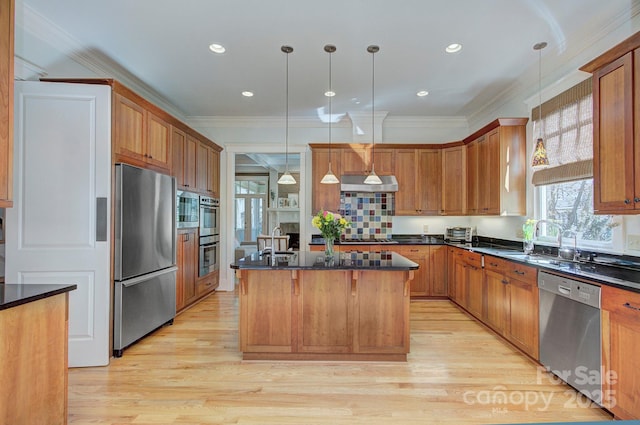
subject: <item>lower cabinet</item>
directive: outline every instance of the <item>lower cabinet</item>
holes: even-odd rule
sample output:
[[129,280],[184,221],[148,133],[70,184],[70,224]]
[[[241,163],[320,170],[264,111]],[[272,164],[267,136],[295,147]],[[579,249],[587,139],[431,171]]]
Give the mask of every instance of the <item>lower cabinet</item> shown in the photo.
[[529,356],[537,360],[539,356],[539,335],[537,269],[514,262],[490,256],[484,256],[480,254],[453,247],[447,247],[449,283],[448,296],[456,303]]
[[447,246],[441,245],[402,245],[389,248],[419,265],[419,269],[414,272],[414,278],[411,282],[411,297],[447,297]]
[[602,312],[602,355],[604,370],[603,378],[604,404],[619,419],[627,420],[640,418],[640,369],[637,365],[636,357],[640,350],[640,294],[604,285],[601,288]]
[[176,312],[180,312],[217,288],[219,284],[219,271],[214,272],[202,277],[198,277],[198,257],[199,253],[198,238],[198,228],[187,228],[185,229],[178,229],[177,233],[176,254],[176,262],[178,269],[176,281]]
[[481,319],[495,331],[531,357],[537,360],[539,356],[539,309],[537,281],[537,269],[517,263],[485,255],[484,284],[484,294],[486,301],[486,306]]
[[453,253],[449,255],[453,257],[453,283],[454,287],[453,292],[453,301],[468,311],[476,317],[480,318],[482,314],[482,255],[462,249],[454,248]]
[[195,285],[198,266],[198,228],[190,228],[188,229],[179,229],[177,233],[176,254],[176,261],[178,269],[176,283],[176,311],[180,311],[192,303],[196,296]]

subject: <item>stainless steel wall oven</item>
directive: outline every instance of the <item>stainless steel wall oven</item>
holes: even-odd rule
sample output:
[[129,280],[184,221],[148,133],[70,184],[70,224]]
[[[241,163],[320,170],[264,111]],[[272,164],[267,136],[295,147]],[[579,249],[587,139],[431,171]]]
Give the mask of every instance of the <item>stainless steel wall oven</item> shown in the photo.
[[219,199],[204,196],[200,196],[199,201],[200,208],[199,215],[199,223],[200,237],[215,235],[219,235],[220,218],[219,215]]
[[179,190],[178,189],[176,197],[176,212],[177,228],[190,228],[199,227],[199,212],[200,208],[199,195],[191,192]]
[[199,256],[199,267],[198,276],[201,277],[213,272],[219,269],[220,255],[220,246],[219,235],[208,236],[200,237]]

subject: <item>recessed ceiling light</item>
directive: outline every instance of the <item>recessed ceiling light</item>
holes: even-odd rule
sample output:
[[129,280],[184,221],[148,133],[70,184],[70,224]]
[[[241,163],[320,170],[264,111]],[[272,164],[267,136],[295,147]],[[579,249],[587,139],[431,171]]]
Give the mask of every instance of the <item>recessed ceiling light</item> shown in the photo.
[[221,54],[225,52],[226,50],[227,49],[223,46],[219,44],[214,43],[209,45],[209,49],[213,52],[219,54]]
[[251,91],[243,91],[242,94],[243,96],[248,97],[253,97],[254,95],[255,94]]
[[445,50],[448,53],[455,53],[459,52],[462,48],[462,45],[458,43],[453,43],[449,45],[448,45]]
[[424,90],[420,91],[419,91],[415,94],[419,97],[424,97],[428,95],[429,93],[428,91]]
[[323,94],[327,97],[331,97],[335,96],[336,93],[332,91],[328,91]]

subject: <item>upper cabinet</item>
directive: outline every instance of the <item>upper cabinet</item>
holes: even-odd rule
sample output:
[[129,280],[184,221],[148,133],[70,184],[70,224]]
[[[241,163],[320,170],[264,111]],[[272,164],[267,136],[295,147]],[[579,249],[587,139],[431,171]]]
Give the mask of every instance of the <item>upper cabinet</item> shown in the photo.
[[13,163],[13,91],[14,67],[14,0],[0,0],[0,208],[12,207],[12,185]]
[[197,147],[196,160],[196,187],[198,192],[202,192],[212,197],[220,197],[219,162],[219,152],[206,142],[200,141]]
[[640,33],[639,32],[579,69],[593,74],[593,164],[594,186],[594,213],[599,214],[637,214],[640,208]]
[[397,215],[439,215],[440,205],[441,181],[441,149],[406,149],[397,149],[395,155],[395,175],[398,181],[399,190],[395,195],[395,210]]
[[341,150],[342,175],[365,175],[371,173],[372,163],[372,155],[373,155],[375,171],[377,175],[391,175],[394,173],[395,153],[394,149],[376,147],[372,149],[371,145],[351,145]]
[[174,127],[172,130],[172,136],[171,143],[173,151],[172,165],[173,167],[173,174],[176,178],[177,189],[186,190],[195,190],[196,186],[196,156],[198,141],[190,135],[179,129]]
[[113,97],[114,107],[114,115],[113,119],[114,127],[114,152],[116,161],[128,162],[134,165],[143,166],[147,165],[168,172],[171,166],[171,151],[170,147],[171,135],[171,125],[159,117],[155,115],[144,106],[137,102],[119,93],[114,93]]
[[526,128],[527,118],[501,118],[492,122],[464,140],[467,154],[466,164],[467,180],[466,195],[468,215],[526,215],[526,174],[527,166],[525,157],[526,143]]
[[465,211],[465,203],[466,197],[465,186],[466,165],[465,158],[466,154],[464,145],[446,148],[442,150],[442,174],[441,215],[463,215]]

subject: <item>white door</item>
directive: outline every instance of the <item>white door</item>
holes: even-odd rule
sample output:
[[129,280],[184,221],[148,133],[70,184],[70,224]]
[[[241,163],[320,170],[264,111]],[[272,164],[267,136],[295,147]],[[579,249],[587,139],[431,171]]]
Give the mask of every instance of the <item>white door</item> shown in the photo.
[[41,283],[64,284],[76,284],[78,288],[70,293],[69,324],[69,367],[108,365],[110,356],[110,255],[111,233],[110,224],[111,186],[111,90],[110,86],[33,82],[15,82],[14,207],[6,210],[6,282],[28,284]]

